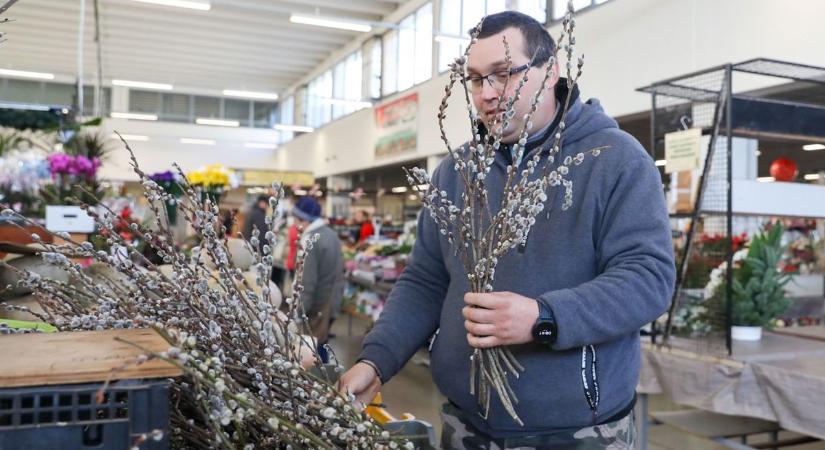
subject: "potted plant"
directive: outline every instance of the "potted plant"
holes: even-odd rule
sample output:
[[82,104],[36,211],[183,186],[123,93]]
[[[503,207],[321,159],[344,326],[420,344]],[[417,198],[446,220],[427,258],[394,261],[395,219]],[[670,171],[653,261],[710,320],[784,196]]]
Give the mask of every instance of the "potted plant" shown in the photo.
[[734,267],[732,286],[732,338],[738,340],[760,340],[763,327],[772,328],[775,319],[786,310],[790,303],[786,297],[785,286],[791,279],[792,274],[781,270],[779,266],[785,247],[780,243],[784,229],[781,224],[776,224],[768,230],[761,232],[753,237],[746,255],[740,262],[740,267]]

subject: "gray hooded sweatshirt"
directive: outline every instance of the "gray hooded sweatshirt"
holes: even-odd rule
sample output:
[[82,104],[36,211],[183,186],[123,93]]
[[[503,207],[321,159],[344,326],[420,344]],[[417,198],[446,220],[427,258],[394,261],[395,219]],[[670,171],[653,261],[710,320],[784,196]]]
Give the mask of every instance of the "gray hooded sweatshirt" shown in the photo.
[[[562,212],[563,187],[552,188],[544,211],[538,216],[525,247],[499,258],[493,290],[511,291],[540,301],[552,310],[559,329],[553,348],[534,343],[510,347],[518,360],[526,369],[519,379],[509,379],[519,401],[515,408],[525,425],[520,427],[506,412],[494,393],[489,416],[484,419],[477,399],[469,393],[470,348],[461,311],[469,285],[464,267],[427,212],[418,221],[418,236],[408,265],[388,299],[384,311],[365,340],[360,358],[376,363],[386,383],[439,328],[431,347],[431,373],[440,391],[461,411],[464,418],[493,439],[551,433],[603,423],[627,411],[633,402],[640,366],[640,327],[656,319],[667,309],[674,285],[675,275],[670,227],[660,175],[650,156],[634,138],[618,128],[616,122],[605,114],[597,99],[582,103],[574,89],[560,158],[606,145],[610,147],[595,158],[588,155],[583,164],[572,168],[568,178],[573,181],[573,207]],[[582,378],[582,347],[591,345],[595,348],[600,401],[594,412],[586,398]],[[487,178],[491,205],[499,205],[511,150],[503,145]],[[458,207],[463,186],[449,157],[434,171],[433,184],[446,191]],[[521,163],[522,170],[533,153],[551,146],[555,123],[531,146]],[[564,79],[556,89],[557,99],[563,102],[567,93]],[[593,364],[588,360],[588,379]]]

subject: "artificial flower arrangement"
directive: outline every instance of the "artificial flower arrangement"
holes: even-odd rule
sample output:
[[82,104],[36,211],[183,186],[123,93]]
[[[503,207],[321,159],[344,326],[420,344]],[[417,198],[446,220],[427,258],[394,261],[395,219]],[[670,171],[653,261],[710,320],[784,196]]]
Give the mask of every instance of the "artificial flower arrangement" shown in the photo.
[[183,190],[181,186],[181,179],[177,174],[169,170],[162,172],[157,172],[149,175],[149,179],[156,183],[168,194],[173,197],[165,201],[166,214],[171,225],[175,225],[177,221],[178,202],[183,194]]

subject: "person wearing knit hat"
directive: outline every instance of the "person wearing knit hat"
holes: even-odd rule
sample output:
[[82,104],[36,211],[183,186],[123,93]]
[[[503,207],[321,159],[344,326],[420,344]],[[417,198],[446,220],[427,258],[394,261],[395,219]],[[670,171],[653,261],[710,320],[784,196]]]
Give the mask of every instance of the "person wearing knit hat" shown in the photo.
[[327,362],[326,352],[323,346],[327,343],[329,335],[329,326],[332,318],[336,316],[343,300],[344,280],[344,265],[340,239],[335,231],[330,228],[322,217],[321,207],[317,200],[310,196],[304,196],[297,201],[291,212],[296,219],[299,230],[303,230],[301,238],[303,242],[317,234],[318,239],[306,254],[303,269],[301,301],[308,319],[308,323],[313,335],[317,339],[319,352],[323,362]]

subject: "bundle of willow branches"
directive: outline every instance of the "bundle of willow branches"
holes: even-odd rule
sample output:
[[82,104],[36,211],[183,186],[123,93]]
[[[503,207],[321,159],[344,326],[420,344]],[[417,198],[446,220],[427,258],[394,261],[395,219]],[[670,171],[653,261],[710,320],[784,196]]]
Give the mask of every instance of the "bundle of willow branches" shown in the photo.
[[[171,442],[175,448],[211,448],[234,449],[291,448],[333,449],[413,448],[412,444],[395,438],[352,405],[353,397],[338,392],[327,369],[318,362],[316,344],[310,337],[300,300],[303,256],[299,257],[292,297],[285,299],[279,309],[280,295],[269,282],[273,259],[275,229],[260,234],[257,229],[244,246],[253,257],[252,278],[237,265],[228,246],[217,205],[202,197],[187,183],[182,181],[183,199],[173,197],[141,171],[132,152],[132,166],[142,182],[143,192],[156,218],[164,217],[167,203],[178,202],[180,214],[194,230],[199,242],[188,254],[175,246],[172,232],[162,219],[151,230],[132,223],[132,232],[151,246],[165,264],[156,266],[115,231],[118,218],[112,211],[84,206],[106,239],[109,251],[97,250],[90,242],[75,242],[65,233],[57,234],[67,243],[58,245],[45,243],[38,235],[31,236],[43,247],[42,259],[71,273],[72,283],[62,283],[29,273],[19,274],[38,298],[44,313],[31,312],[62,331],[95,330],[152,327],[170,343],[167,351],[156,353],[147,351],[136,363],[157,357],[180,368],[184,375],[174,380],[171,389]],[[94,273],[81,267],[73,258],[93,258]],[[276,195],[270,198],[273,211],[284,194],[280,186],[274,184]],[[302,253],[310,251],[317,235],[308,239]],[[266,218],[270,228],[276,223],[273,216]],[[16,214],[8,208],[1,213],[6,216]],[[260,240],[266,241],[259,253]]]

